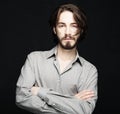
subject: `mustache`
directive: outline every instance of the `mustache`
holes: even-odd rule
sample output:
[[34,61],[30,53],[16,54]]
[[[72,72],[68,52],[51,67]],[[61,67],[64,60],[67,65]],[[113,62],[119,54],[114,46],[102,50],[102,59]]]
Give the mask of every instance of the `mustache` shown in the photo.
[[63,40],[68,39],[75,40],[75,38],[73,36],[65,34],[65,36],[61,39]]

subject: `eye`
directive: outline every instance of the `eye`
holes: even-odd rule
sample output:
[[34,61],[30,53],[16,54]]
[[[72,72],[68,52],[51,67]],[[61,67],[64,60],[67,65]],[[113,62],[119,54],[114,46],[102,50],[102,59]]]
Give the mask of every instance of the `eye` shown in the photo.
[[58,24],[59,29],[60,28],[64,27],[64,24]]
[[78,24],[72,24],[72,27],[78,28]]

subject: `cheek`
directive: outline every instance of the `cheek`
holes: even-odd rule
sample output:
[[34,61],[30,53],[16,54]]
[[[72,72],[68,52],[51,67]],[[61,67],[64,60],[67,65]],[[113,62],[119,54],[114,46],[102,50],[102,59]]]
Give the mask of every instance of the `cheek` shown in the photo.
[[75,35],[76,39],[79,39],[80,37],[80,33],[78,33]]
[[56,31],[56,35],[59,37],[63,37],[64,36],[64,32],[60,31]]

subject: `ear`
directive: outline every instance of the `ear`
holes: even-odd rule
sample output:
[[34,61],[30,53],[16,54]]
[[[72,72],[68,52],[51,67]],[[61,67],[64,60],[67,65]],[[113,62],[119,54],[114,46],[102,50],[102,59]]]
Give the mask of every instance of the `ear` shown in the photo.
[[54,26],[53,29],[54,34],[56,34],[56,30]]

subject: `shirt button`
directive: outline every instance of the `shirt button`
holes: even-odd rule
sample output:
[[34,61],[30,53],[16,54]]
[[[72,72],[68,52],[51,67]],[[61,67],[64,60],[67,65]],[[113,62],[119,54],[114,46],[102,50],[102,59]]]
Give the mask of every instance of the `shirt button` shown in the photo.
[[56,106],[56,104],[53,104],[53,106]]
[[60,107],[58,105],[58,104],[53,103],[53,106],[56,108]]

